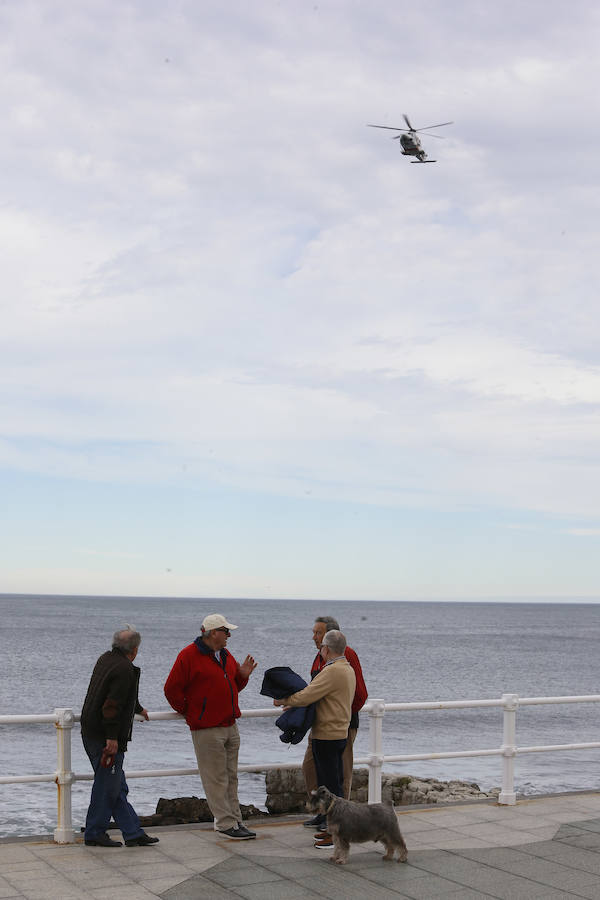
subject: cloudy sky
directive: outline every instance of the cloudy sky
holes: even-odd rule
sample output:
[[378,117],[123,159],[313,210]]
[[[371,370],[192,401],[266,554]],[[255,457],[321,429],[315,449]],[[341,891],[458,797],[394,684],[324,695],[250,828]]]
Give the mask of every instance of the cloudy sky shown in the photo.
[[[600,428],[599,285],[600,9],[588,1],[410,0],[200,0],[5,0],[0,7],[2,142],[0,342],[0,592],[393,599],[438,598],[600,597]],[[441,139],[422,138],[436,165],[411,165],[390,132],[364,127],[370,122],[402,127],[405,112],[416,127],[453,120]]]

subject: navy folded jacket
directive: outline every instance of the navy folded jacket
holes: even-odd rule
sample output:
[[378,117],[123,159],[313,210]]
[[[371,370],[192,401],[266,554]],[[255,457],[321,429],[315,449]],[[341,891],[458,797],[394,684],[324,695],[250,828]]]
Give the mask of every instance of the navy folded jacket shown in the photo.
[[[265,671],[260,694],[271,698],[280,699],[287,697],[303,689],[307,684],[304,679],[287,666],[273,667]],[[304,707],[298,707],[290,708],[277,718],[275,724],[284,732],[279,736],[282,742],[294,744],[300,743],[313,724],[315,703]]]

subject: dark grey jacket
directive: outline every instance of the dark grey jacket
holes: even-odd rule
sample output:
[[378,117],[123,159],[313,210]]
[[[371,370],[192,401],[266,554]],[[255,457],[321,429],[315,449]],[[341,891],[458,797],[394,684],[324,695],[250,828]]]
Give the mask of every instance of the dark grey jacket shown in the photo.
[[131,662],[123,651],[114,648],[105,653],[98,659],[92,674],[81,714],[81,730],[83,736],[100,740],[114,739],[118,741],[120,751],[125,752],[131,736],[134,714],[143,711],[138,699],[138,690],[140,669]]

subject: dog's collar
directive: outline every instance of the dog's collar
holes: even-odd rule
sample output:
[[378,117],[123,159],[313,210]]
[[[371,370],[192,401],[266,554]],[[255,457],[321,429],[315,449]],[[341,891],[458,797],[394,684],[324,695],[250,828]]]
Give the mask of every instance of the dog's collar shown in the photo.
[[326,811],[326,815],[330,812],[334,805],[336,799],[337,799],[335,795]]

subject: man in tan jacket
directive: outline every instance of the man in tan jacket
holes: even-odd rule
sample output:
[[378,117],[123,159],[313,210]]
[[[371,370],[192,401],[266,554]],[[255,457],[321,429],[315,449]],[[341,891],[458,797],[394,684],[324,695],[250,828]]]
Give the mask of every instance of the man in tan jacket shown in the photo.
[[[335,795],[343,797],[343,766],[342,757],[346,744],[356,683],[355,673],[345,656],[346,638],[339,630],[331,630],[324,635],[320,652],[326,665],[305,688],[289,697],[274,701],[275,706],[300,707],[315,703],[315,716],[312,728],[312,746],[318,785],[324,785]],[[332,847],[331,835],[323,831],[316,836],[315,847]]]

